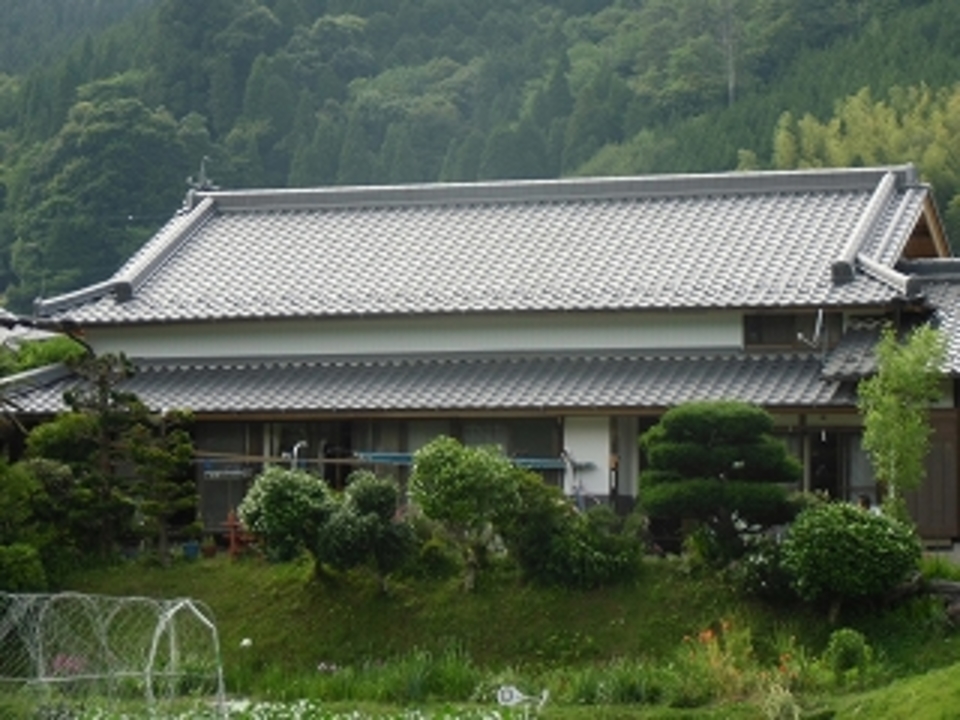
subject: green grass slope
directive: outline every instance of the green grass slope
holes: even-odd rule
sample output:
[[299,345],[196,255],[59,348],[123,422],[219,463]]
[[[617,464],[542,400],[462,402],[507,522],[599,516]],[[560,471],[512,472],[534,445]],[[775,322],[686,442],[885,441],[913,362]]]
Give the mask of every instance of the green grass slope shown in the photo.
[[875,720],[953,720],[960,717],[960,664],[956,664],[915,676],[897,680],[885,687],[871,692],[838,699],[836,720],[868,718]]
[[[823,651],[831,629],[823,613],[794,605],[775,606],[746,601],[717,575],[691,573],[681,561],[649,560],[636,584],[587,592],[562,591],[525,586],[506,570],[485,579],[474,593],[464,593],[458,581],[397,580],[385,596],[372,575],[361,571],[326,580],[315,579],[311,563],[271,564],[253,557],[234,561],[222,554],[215,559],[176,563],[168,569],[131,564],[77,574],[69,584],[69,590],[111,595],[196,598],[209,605],[217,621],[229,690],[271,699],[319,698],[354,706],[367,695],[359,687],[375,688],[374,702],[391,702],[390,683],[408,683],[399,674],[418,676],[419,656],[433,654],[432,672],[448,672],[447,684],[474,685],[525,680],[558,692],[543,717],[556,718],[749,718],[762,717],[763,695],[782,664],[785,646],[812,663]],[[834,686],[821,668],[817,686],[799,683],[793,691],[801,707],[841,718],[960,718],[960,664],[960,639],[926,603],[912,603],[891,611],[856,609],[841,621],[865,633],[877,659],[868,679]],[[743,690],[713,694],[724,702],[686,709],[621,701],[605,706],[588,684],[632,681],[616,669],[622,660],[629,674],[650,666],[671,667],[675,684],[687,669],[708,681],[739,683]],[[721,644],[703,647],[704,630],[722,625],[735,629],[730,642],[747,636],[750,648],[742,655]],[[335,677],[317,672],[321,663],[346,669]],[[692,661],[683,654],[690,649],[702,651]]]

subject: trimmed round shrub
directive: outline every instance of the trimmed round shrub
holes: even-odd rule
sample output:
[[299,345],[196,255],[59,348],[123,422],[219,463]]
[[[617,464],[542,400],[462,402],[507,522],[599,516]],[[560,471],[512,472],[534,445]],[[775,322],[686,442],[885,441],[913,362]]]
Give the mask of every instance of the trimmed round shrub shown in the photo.
[[239,517],[247,528],[265,543],[268,556],[275,561],[288,561],[297,557],[304,549],[312,546],[319,528],[326,522],[334,508],[329,488],[323,480],[306,472],[275,467],[270,467],[258,476],[238,508]]
[[397,483],[390,479],[380,478],[368,470],[358,470],[349,475],[345,492],[346,497],[360,515],[374,514],[383,523],[391,522],[397,511],[400,493]]
[[826,650],[823,655],[823,659],[830,668],[838,680],[842,679],[844,674],[854,669],[864,675],[873,657],[872,651],[863,634],[851,628],[841,628],[831,633]]
[[[705,477],[762,482],[773,480],[784,483],[796,482],[802,476],[802,469],[798,461],[787,454],[781,440],[770,436],[760,436],[751,442],[721,445],[710,445],[696,440],[682,441],[665,440],[651,444],[647,451],[649,463],[656,469],[668,469],[683,478]],[[649,478],[645,474],[644,480],[649,483]]]
[[856,599],[878,597],[893,589],[919,568],[922,547],[912,526],[885,515],[876,515],[849,503],[829,503],[810,507],[799,514],[783,544],[783,566],[792,576],[794,586],[800,597],[808,601]]

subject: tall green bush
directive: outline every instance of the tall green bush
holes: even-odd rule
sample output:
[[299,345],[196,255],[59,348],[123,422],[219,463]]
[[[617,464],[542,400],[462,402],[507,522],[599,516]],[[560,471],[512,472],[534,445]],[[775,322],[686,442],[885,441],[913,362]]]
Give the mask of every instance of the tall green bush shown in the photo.
[[543,584],[579,588],[590,588],[632,578],[636,572],[642,545],[637,539],[621,531],[619,522],[606,507],[580,513],[557,487],[546,485],[540,475],[513,465],[497,448],[468,448],[451,438],[441,437],[426,446],[416,456],[411,485],[412,496],[428,517],[444,523],[449,533],[460,545],[465,568],[465,585],[469,590],[473,585],[477,571],[482,570],[488,547],[499,539],[526,579]]
[[[136,395],[125,390],[124,383],[134,375],[134,367],[125,356],[124,355],[85,356],[71,365],[81,380],[63,395],[70,410],[32,429],[26,441],[26,457],[32,462],[57,462],[60,468],[51,473],[52,466],[34,466],[33,470],[42,470],[57,487],[50,495],[50,502],[61,506],[52,511],[73,536],[74,544],[92,559],[107,560],[114,558],[120,545],[154,538],[162,559],[166,561],[169,534],[196,521],[198,497],[191,467],[192,441],[185,428],[189,415],[179,412],[153,413]],[[66,485],[56,479],[65,469],[71,477]]]
[[367,471],[356,471],[348,477],[346,490],[341,493],[331,490],[324,480],[304,471],[270,467],[258,476],[238,508],[239,518],[264,544],[269,557],[277,561],[290,561],[305,551],[314,557],[316,573],[323,573],[324,567],[345,570],[369,563],[375,567],[385,588],[387,576],[402,565],[413,548],[413,532],[405,521],[396,517],[400,490],[394,481],[380,478]]

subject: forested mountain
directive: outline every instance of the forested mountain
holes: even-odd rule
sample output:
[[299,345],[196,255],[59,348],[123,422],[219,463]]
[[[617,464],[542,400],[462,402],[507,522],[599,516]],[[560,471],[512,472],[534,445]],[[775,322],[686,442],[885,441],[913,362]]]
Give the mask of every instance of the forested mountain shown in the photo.
[[92,32],[98,32],[119,21],[154,0],[0,0],[0,73],[22,73],[41,63],[57,59],[75,41]]
[[[960,143],[960,4],[952,0],[203,0],[50,0],[37,7],[62,7],[60,21],[88,11],[51,49],[38,42],[29,67],[9,62],[0,76],[0,287],[10,308],[26,311],[33,300],[105,278],[176,209],[187,187],[186,178],[230,188],[550,177],[574,174],[625,174],[914,161],[935,185],[955,236],[960,236],[960,162],[954,150]],[[13,37],[28,15],[21,12],[0,16],[0,38]],[[46,24],[51,13],[38,11],[31,21]]]

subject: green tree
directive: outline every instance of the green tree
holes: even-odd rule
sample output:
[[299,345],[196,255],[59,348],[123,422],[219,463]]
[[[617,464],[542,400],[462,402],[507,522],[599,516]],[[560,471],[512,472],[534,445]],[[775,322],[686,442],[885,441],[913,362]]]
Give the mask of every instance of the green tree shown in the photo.
[[332,185],[336,182],[343,139],[343,129],[336,119],[330,113],[324,112],[319,115],[312,139],[305,145],[298,145],[291,163],[289,185],[294,186]]
[[[16,175],[11,201],[15,206],[17,236],[12,255],[17,282],[7,295],[11,306],[25,311],[36,296],[70,290],[80,285],[105,279],[154,231],[180,202],[188,168],[175,121],[164,110],[151,110],[138,99],[125,97],[102,101],[83,100],[71,108],[68,122],[37,154],[26,156]],[[88,88],[92,96],[99,90],[95,85]]]
[[[73,365],[81,381],[63,397],[70,410],[33,429],[26,440],[26,456],[33,461],[53,461],[67,468],[71,478],[69,527],[79,540],[78,546],[91,546],[90,538],[95,538],[91,553],[100,560],[111,557],[119,541],[129,539],[133,528],[134,513],[138,508],[165,553],[169,523],[179,511],[190,511],[184,525],[195,520],[196,496],[190,472],[192,449],[188,435],[172,420],[168,432],[137,397],[120,387],[135,371],[124,355],[85,356]],[[39,467],[57,485],[60,472]],[[61,491],[48,489],[49,494],[62,497]]]
[[605,64],[598,71],[594,78],[577,94],[573,109],[565,129],[563,164],[564,170],[574,170],[606,144],[620,142],[623,138],[623,118],[632,95],[628,87],[609,64]]
[[499,126],[488,135],[478,171],[478,179],[511,179],[538,178],[548,176],[545,138],[528,117],[519,123]]
[[942,396],[942,366],[945,359],[945,340],[941,333],[926,324],[911,331],[902,344],[893,328],[887,325],[875,350],[877,361],[877,373],[858,384],[858,407],[863,417],[863,447],[870,456],[877,481],[886,484],[890,499],[897,500],[904,492],[917,488],[925,475],[924,461],[929,449],[931,430],[928,416],[930,404]]
[[865,166],[915,162],[926,180],[933,184],[938,203],[946,212],[948,235],[956,235],[960,228],[960,158],[954,150],[960,142],[960,124],[957,119],[960,108],[960,85],[936,89],[921,85],[908,87],[891,87],[885,99],[877,99],[868,86],[837,102],[833,116],[822,122],[808,112],[797,119],[791,112],[781,115],[773,137],[773,163],[776,168]]
[[356,112],[349,117],[338,161],[337,183],[345,185],[361,185],[373,182],[376,158],[370,147],[370,138],[362,120]]
[[684,404],[667,411],[656,425],[641,436],[640,441],[649,465],[640,475],[642,506],[651,518],[678,522],[684,519],[697,520],[706,530],[717,562],[723,564],[740,556],[745,551],[743,526],[766,526],[787,521],[795,514],[782,485],[798,482],[801,474],[800,463],[788,453],[784,444],[772,436],[773,424],[771,416],[759,407],[735,401],[704,401]]
[[148,44],[149,61],[154,70],[159,90],[167,107],[179,117],[192,110],[204,109],[210,87],[210,77],[207,71],[207,58],[212,56],[216,35],[231,24],[233,19],[254,8],[255,0],[210,0],[199,5],[188,0],[162,0],[157,9]]
[[413,182],[423,180],[416,153],[412,145],[410,131],[406,123],[396,122],[388,127],[381,151],[380,164],[382,168],[378,176],[385,181],[394,184]]
[[464,586],[468,591],[474,588],[477,574],[488,565],[488,550],[493,539],[495,521],[519,501],[518,479],[515,468],[506,456],[496,448],[466,447],[453,438],[442,436],[432,441],[415,453],[409,488],[411,499],[428,517],[443,523],[462,550],[465,569]]
[[171,531],[179,518],[183,527],[197,520],[198,494],[192,470],[193,444],[187,428],[191,420],[189,413],[162,410],[159,414],[143,412],[127,432],[124,440],[129,452],[133,475],[129,484],[129,495],[136,508],[145,533],[154,540],[162,564],[169,564]]
[[58,363],[70,363],[79,361],[86,352],[85,348],[71,338],[64,336],[58,336],[47,339],[24,342],[15,348],[11,348],[6,346],[0,347],[0,375],[14,374],[28,370]]
[[97,528],[89,536],[95,538],[93,554],[102,559],[110,557],[118,540],[130,526],[133,510],[127,491],[127,481],[121,471],[128,459],[125,435],[134,420],[143,410],[143,406],[134,395],[121,390],[119,386],[133,374],[133,367],[124,356],[105,355],[100,357],[86,356],[74,366],[81,379],[79,384],[63,396],[69,411],[33,429],[27,439],[27,457],[54,460],[69,466],[78,485],[83,488],[87,513],[83,520]]

